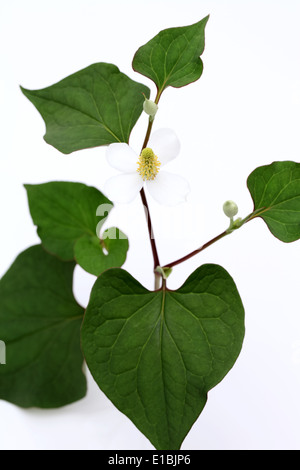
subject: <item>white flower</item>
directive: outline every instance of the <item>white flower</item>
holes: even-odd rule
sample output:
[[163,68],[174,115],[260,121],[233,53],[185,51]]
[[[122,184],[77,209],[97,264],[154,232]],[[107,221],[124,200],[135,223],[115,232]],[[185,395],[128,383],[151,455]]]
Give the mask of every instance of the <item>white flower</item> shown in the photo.
[[149,141],[147,148],[143,150],[140,156],[126,143],[114,143],[109,145],[107,151],[106,156],[109,164],[114,168],[120,171],[120,174],[109,179],[106,183],[104,191],[109,199],[115,202],[128,203],[134,200],[144,185],[145,185],[151,196],[159,203],[171,206],[176,205],[185,201],[190,189],[188,182],[182,177],[160,169],[167,163],[178,156],[180,149],[180,144],[178,139],[174,132],[168,129],[161,129],[154,132]]

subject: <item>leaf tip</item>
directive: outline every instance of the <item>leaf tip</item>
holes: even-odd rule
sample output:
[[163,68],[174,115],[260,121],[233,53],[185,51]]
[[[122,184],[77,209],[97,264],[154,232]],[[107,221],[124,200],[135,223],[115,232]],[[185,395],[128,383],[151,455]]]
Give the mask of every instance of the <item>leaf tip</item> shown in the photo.
[[27,97],[28,97],[28,95],[30,91],[31,90],[29,90],[25,88],[21,85],[19,85],[19,87],[22,93]]

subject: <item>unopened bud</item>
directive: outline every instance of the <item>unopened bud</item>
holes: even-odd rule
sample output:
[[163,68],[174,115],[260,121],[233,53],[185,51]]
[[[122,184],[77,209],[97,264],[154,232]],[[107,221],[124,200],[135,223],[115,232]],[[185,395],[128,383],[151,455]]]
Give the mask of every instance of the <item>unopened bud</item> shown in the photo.
[[154,102],[151,100],[147,99],[145,95],[144,94],[145,100],[143,104],[143,108],[146,113],[147,114],[153,119],[158,109],[158,105]]
[[163,268],[159,266],[157,268],[156,266],[155,272],[156,272],[162,275],[163,279],[167,279],[172,272],[172,268],[166,267]]
[[223,206],[223,210],[226,216],[230,218],[231,220],[238,212],[238,207],[236,203],[233,201],[229,200],[225,202]]

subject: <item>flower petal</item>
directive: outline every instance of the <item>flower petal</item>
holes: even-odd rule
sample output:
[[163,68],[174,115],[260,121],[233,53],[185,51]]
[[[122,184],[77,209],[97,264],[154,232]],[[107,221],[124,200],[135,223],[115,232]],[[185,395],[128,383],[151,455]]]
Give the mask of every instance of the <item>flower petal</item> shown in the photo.
[[128,203],[134,200],[137,195],[143,186],[144,182],[140,176],[137,172],[133,173],[123,173],[119,175],[112,177],[106,181],[104,188],[104,192],[108,198],[114,202],[121,203]]
[[158,130],[153,133],[149,140],[148,146],[152,149],[157,156],[162,166],[177,157],[180,151],[180,143],[174,131],[167,129],[163,128]]
[[186,201],[187,196],[190,191],[190,186],[186,179],[178,175],[173,174],[165,171],[160,171],[159,173],[153,181],[147,181],[146,186],[150,194],[158,203],[169,206],[174,206],[181,203]]
[[114,168],[122,172],[127,173],[134,172],[137,168],[138,155],[134,151],[128,144],[124,143],[113,143],[108,146],[106,153],[106,157],[109,164]]

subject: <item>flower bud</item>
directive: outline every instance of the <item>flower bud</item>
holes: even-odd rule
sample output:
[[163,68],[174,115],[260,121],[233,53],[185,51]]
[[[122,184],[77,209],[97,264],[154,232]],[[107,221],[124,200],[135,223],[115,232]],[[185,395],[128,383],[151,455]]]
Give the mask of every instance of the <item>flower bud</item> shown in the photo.
[[147,114],[153,119],[158,109],[158,105],[154,102],[153,101],[148,99],[145,96],[145,100],[143,104],[143,108],[146,113]]
[[230,218],[231,220],[238,212],[238,207],[234,201],[229,200],[225,202],[223,206],[223,210],[226,216]]
[[167,279],[172,272],[172,268],[166,267],[163,268],[159,266],[157,268],[156,266],[155,272],[161,274],[163,278],[163,279]]

